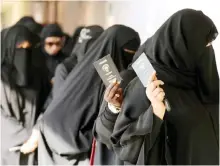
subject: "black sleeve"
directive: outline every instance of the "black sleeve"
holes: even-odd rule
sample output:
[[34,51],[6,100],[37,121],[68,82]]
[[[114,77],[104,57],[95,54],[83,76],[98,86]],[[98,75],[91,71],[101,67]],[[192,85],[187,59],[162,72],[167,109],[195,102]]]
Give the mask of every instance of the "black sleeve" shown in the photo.
[[[153,108],[150,106],[148,110],[141,114],[137,120],[130,123],[129,124],[129,120],[123,121],[128,123],[119,123],[122,125],[118,127],[118,123],[116,121],[115,127],[113,133],[111,137],[111,141],[115,152],[121,160],[129,162],[133,164],[136,164],[140,155],[144,143],[144,151],[146,155],[150,150],[154,144],[160,132],[160,129],[162,125],[163,121],[159,118],[153,114]],[[117,121],[121,121],[121,117],[126,118],[122,116],[117,118]]]
[[107,105],[105,108],[105,111],[101,114],[100,119],[103,125],[111,131],[113,131],[114,125],[117,118],[118,114],[116,114],[112,113],[110,109],[109,109]]
[[110,139],[110,137],[113,131],[114,125],[118,115],[113,113],[109,110],[108,105],[106,101],[103,101],[102,106],[101,106],[99,115],[96,120],[93,129],[93,134],[96,139],[97,140],[103,143],[110,149],[112,149]]

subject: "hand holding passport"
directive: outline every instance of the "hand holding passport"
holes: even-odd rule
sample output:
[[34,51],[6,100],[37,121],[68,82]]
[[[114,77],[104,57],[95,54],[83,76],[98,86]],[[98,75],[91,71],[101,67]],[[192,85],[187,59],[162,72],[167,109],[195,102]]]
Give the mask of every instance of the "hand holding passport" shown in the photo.
[[[110,55],[108,55],[99,60],[93,63],[98,73],[106,86],[107,87],[113,82],[117,81],[121,82],[122,80],[122,79]],[[144,87],[147,87],[148,84],[147,81],[155,71],[153,67],[149,61],[145,53],[142,53],[138,59],[132,64],[132,67],[141,81]],[[171,109],[167,100],[166,98],[164,101],[167,111],[170,111]]]
[[[114,83],[116,80],[120,82],[122,81],[122,79],[110,55],[108,55],[99,60],[93,63],[99,75],[103,81],[107,88],[113,81]],[[145,88],[147,85],[147,81],[155,70],[154,69],[148,59],[144,53],[132,64],[132,67],[141,81]]]
[[104,95],[104,100],[108,102],[110,104],[119,109],[120,109],[123,101],[123,91],[118,82],[113,82],[115,83],[111,83],[107,88]]
[[[148,87],[146,86],[148,85],[147,78],[148,80],[155,71],[152,65],[149,61],[146,55],[144,54],[146,53],[142,53],[138,59],[132,64],[132,67],[141,81],[144,87]],[[171,109],[170,105],[167,99],[165,97],[164,101],[165,107],[166,105],[166,110],[168,111],[172,110]]]

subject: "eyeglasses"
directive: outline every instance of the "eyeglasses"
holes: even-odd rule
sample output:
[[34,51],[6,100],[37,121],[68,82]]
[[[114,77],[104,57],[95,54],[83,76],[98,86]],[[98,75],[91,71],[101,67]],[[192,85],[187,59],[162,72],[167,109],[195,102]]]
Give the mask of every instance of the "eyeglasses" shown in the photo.
[[54,45],[58,46],[62,46],[63,43],[61,42],[46,42],[44,43],[50,47],[52,47]]

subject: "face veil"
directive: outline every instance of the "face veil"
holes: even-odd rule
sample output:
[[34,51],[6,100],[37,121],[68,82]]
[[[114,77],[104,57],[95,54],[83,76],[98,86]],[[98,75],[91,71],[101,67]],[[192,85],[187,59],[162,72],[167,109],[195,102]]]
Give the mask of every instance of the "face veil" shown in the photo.
[[1,67],[2,65],[2,74],[3,80],[11,82],[15,82],[17,86],[26,86],[30,83],[31,69],[31,49],[29,48],[26,49],[22,48],[17,48],[18,45],[25,41],[27,41],[32,44],[34,44],[33,38],[34,34],[33,34],[25,27],[18,25],[13,26],[15,27],[11,27],[5,39],[6,42],[3,48]]

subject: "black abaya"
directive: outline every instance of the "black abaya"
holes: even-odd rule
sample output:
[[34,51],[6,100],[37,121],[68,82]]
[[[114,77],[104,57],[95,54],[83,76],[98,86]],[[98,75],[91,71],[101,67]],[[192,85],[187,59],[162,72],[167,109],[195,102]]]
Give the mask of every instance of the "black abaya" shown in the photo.
[[[166,113],[163,121],[156,117],[153,113],[149,103],[144,104],[147,100],[145,94],[138,93],[137,87],[141,88],[144,93],[145,89],[138,79],[135,80],[129,85],[125,95],[124,104],[121,112],[116,121],[111,139],[115,151],[120,158],[133,164],[159,164],[210,165],[219,165],[218,127],[218,119],[217,115],[219,103],[219,79],[215,59],[214,51],[212,47],[205,47],[208,43],[215,39],[217,31],[212,21],[200,11],[186,9],[178,12],[171,16],[153,36],[146,41],[144,51],[157,73],[157,77],[165,83],[164,90],[171,107],[171,111]],[[135,98],[144,99],[141,103],[134,100]],[[139,105],[145,105],[145,108],[138,108]]]
[[[66,160],[66,164],[70,163],[81,164],[88,160],[90,155],[89,152],[91,148],[92,140],[92,128],[98,113],[104,90],[104,85],[101,80],[93,65],[93,62],[109,54],[110,54],[118,69],[120,71],[126,68],[128,64],[124,62],[126,58],[123,48],[124,45],[131,42],[133,46],[137,48],[140,42],[138,34],[132,29],[122,25],[115,25],[106,30],[94,43],[87,52],[84,60],[77,64],[76,69],[71,72],[70,75],[64,83],[60,90],[63,92],[54,97],[54,98],[43,117],[41,125],[41,131],[42,135],[45,139],[41,144],[48,147],[52,153],[58,155],[62,160]],[[49,160],[54,162],[57,164],[61,164],[54,161],[57,159],[52,159],[54,155],[50,155],[46,162]],[[42,155],[41,150],[38,155]],[[40,144],[39,149],[40,151]]]

